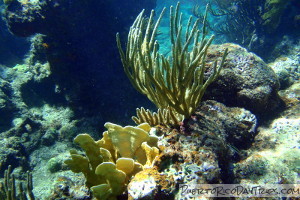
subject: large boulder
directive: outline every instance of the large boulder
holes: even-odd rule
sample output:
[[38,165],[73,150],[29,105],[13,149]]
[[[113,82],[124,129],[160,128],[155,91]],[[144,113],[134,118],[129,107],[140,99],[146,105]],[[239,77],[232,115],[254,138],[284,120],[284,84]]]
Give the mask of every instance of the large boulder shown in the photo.
[[279,83],[278,78],[273,70],[260,58],[256,55],[237,45],[226,43],[228,44],[216,45],[212,45],[207,56],[209,63],[217,58],[215,57],[221,57],[220,52],[223,52],[225,48],[228,48],[228,55],[224,66],[217,80],[208,87],[205,98],[216,100],[223,103],[228,106],[236,106],[245,108],[249,110],[253,113],[259,116],[265,116],[270,113],[274,113],[274,111],[278,109],[281,104],[281,100],[277,94],[279,87]]

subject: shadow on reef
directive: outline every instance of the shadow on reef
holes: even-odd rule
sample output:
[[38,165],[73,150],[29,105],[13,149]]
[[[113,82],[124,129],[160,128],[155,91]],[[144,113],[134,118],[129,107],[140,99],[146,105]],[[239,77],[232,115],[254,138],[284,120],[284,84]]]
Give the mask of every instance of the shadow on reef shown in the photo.
[[46,80],[44,79],[42,83],[37,82],[33,80],[31,80],[25,84],[21,86],[21,96],[25,104],[30,107],[40,107],[44,105],[46,103],[52,105],[60,105],[65,104],[67,103],[64,98],[53,90],[53,86],[55,85],[51,79],[47,78]]
[[[0,45],[1,43],[0,50],[0,65],[11,66],[16,65],[16,64],[21,62],[23,58],[23,56],[27,53],[29,49],[29,45],[25,38],[19,38],[14,36],[7,30],[5,22],[1,17],[0,19]],[[2,6],[0,2],[0,13],[1,11],[3,6]]]
[[16,110],[16,109],[11,100],[13,91],[12,90],[11,85],[6,81],[0,78],[0,96],[1,100],[0,105],[1,109],[0,110],[0,116],[2,116],[0,122],[0,130],[1,132],[9,128],[12,120],[14,117],[14,113]]
[[10,1],[6,8],[5,17],[8,25],[11,32],[18,36],[27,37],[37,33],[46,35],[39,42],[39,50],[44,51],[51,68],[51,77],[54,81],[56,89],[61,95],[65,96],[67,100],[79,115],[101,115],[102,123],[106,121],[124,121],[126,113],[132,111],[143,102],[146,102],[145,98],[141,97],[131,86],[124,73],[120,63],[115,40],[115,33],[118,32],[124,37],[124,32],[136,15],[142,8],[154,8],[155,4],[153,0],[138,1],[134,0],[126,1],[113,1],[105,2],[93,0],[85,1],[79,1],[46,0],[35,2],[28,2]]

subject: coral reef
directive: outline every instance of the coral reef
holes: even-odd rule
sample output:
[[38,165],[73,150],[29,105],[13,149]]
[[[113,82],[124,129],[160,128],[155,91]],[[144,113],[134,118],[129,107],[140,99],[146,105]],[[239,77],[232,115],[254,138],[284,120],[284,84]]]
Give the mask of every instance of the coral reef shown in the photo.
[[[0,128],[1,132],[0,137],[1,148],[0,149],[0,174],[3,175],[5,169],[11,164],[13,170],[17,168],[21,172],[25,172],[36,166],[35,159],[30,157],[36,150],[45,146],[49,148],[57,142],[63,140],[67,143],[72,140],[77,132],[81,132],[79,129],[87,126],[92,128],[88,131],[92,134],[96,132],[92,125],[87,125],[87,118],[84,125],[80,119],[73,120],[75,114],[70,107],[65,104],[66,102],[63,97],[55,89],[55,84],[51,78],[50,64],[46,61],[43,49],[35,49],[41,43],[41,36],[39,35],[31,39],[33,48],[26,59],[24,64],[19,64],[13,67],[7,67],[1,66],[0,81],[1,88],[0,89],[0,119],[1,117]],[[95,118],[89,122],[93,123],[97,120]],[[32,174],[35,178],[36,171]],[[52,155],[46,158],[51,159]]]
[[[28,168],[28,161],[25,160],[27,156],[35,147],[39,145],[39,140],[38,138],[42,136],[44,131],[40,129],[43,126],[37,121],[29,110],[25,100],[26,93],[31,93],[31,103],[35,100],[31,92],[35,90],[35,88],[31,86],[30,90],[25,91],[22,89],[31,83],[38,83],[43,84],[45,80],[50,74],[48,70],[49,68],[47,64],[35,63],[37,64],[29,67],[29,64],[17,65],[12,68],[7,68],[2,72],[1,77],[2,77],[1,82],[3,84],[1,88],[2,93],[1,98],[2,105],[4,105],[0,111],[0,116],[6,124],[6,126],[1,125],[1,130],[2,132],[0,136],[3,148],[1,150],[1,168],[7,168],[10,163],[14,167],[23,165],[25,169]],[[36,100],[42,101],[41,96],[36,96]],[[34,136],[30,137],[31,132],[36,134]]]
[[[203,71],[203,84],[212,76],[214,60],[222,60],[224,50],[228,48],[228,54],[218,77],[210,84],[201,101],[195,108],[192,115],[186,117],[184,121],[169,107],[152,112],[151,105],[143,105],[149,109],[137,109],[137,115],[134,119],[138,126],[123,126],[129,119],[135,108],[143,104],[143,100],[133,95],[134,89],[123,90],[124,79],[117,76],[111,77],[110,73],[116,73],[122,67],[111,67],[109,72],[104,70],[103,64],[113,66],[115,53],[104,60],[105,55],[113,51],[118,53],[117,48],[110,48],[115,39],[113,34],[107,32],[124,28],[121,24],[128,24],[135,11],[129,14],[125,8],[131,1],[122,2],[118,0],[106,2],[92,0],[84,3],[87,7],[82,6],[82,2],[72,2],[67,8],[66,1],[56,1],[55,7],[51,7],[54,1],[14,1],[5,6],[12,20],[15,14],[26,15],[20,18],[25,20],[40,14],[36,19],[45,22],[45,26],[30,28],[36,25],[34,19],[31,25],[21,19],[20,24],[11,23],[24,35],[38,27],[48,35],[31,37],[31,50],[24,63],[11,67],[0,66],[0,175],[6,178],[0,188],[0,199],[18,198],[18,192],[15,196],[13,186],[18,184],[18,180],[25,180],[28,170],[32,171],[29,187],[36,199],[47,199],[51,200],[123,199],[137,200],[148,199],[191,199],[195,197],[181,194],[179,184],[208,184],[254,183],[262,185],[266,183],[299,183],[299,130],[300,122],[299,43],[289,36],[284,38],[271,53],[273,57],[268,65],[256,55],[235,44],[211,45],[205,50],[206,63],[198,64]],[[95,29],[106,25],[107,21],[100,21],[98,25],[90,23],[84,16],[85,8],[96,7],[88,13],[93,18],[99,11],[99,6],[110,14],[110,18],[100,18],[110,20],[111,16],[118,17],[111,22],[117,22],[116,27],[107,26],[95,33],[99,39],[111,35],[104,43],[100,42],[93,37],[88,37],[89,27],[95,25]],[[169,46],[165,46],[168,41],[169,24],[167,17],[162,17],[161,26],[157,30],[158,37],[153,37],[161,44],[155,56],[173,56]],[[184,24],[190,24],[189,29],[193,30],[191,21],[183,19],[191,13],[184,12],[182,15],[172,9],[174,25],[183,25],[173,29],[173,33],[187,33],[187,39],[194,34],[186,29]],[[76,84],[88,83],[97,85],[89,91],[89,84],[85,85],[88,92],[92,94],[93,102],[85,101],[94,111],[89,113],[83,104],[74,103],[81,94]],[[69,13],[79,15],[72,19],[75,27],[65,27],[64,31],[54,23],[46,24],[63,16],[74,16]],[[154,57],[147,48],[151,41],[136,38],[142,48],[138,53],[148,63]],[[102,82],[92,78],[85,73],[94,62],[85,62],[89,57],[92,61],[100,51],[92,49],[100,48],[101,54],[96,62],[102,59],[92,73],[103,78]],[[139,17],[143,25],[135,27],[135,33],[155,32],[155,24]],[[102,134],[103,130],[102,122],[111,118],[122,126],[110,123],[105,124],[106,131]],[[53,19],[42,19],[48,11],[57,14]],[[80,47],[91,45],[87,52],[79,51]],[[162,68],[161,78],[167,82],[167,76]],[[68,30],[82,32],[82,38]],[[117,9],[124,6],[124,10],[117,10],[115,15],[111,6]],[[224,6],[234,6],[227,1],[223,1]],[[13,174],[3,171],[9,166]],[[81,149],[71,143],[76,134],[75,142]],[[146,1],[140,1],[138,7],[142,7]],[[65,78],[66,85],[59,81],[60,78]],[[64,151],[74,148],[78,150],[71,150],[71,155]],[[61,40],[64,36],[68,37],[71,41]],[[157,78],[154,73],[150,69],[153,79]],[[179,46],[184,49],[184,44],[174,43]],[[292,0],[293,5],[298,5],[298,1]],[[190,6],[184,5],[185,10],[190,10]],[[60,34],[54,35],[56,27]],[[120,40],[125,38],[121,31]],[[94,141],[101,134],[102,139]],[[54,9],[43,10],[49,6]],[[175,17],[182,23],[176,23]],[[98,46],[105,46],[105,51]],[[66,13],[60,13],[64,8]],[[23,25],[28,25],[21,31]],[[159,63],[154,65],[164,67]],[[103,90],[97,92],[100,86]],[[142,124],[147,121],[150,125]],[[191,45],[189,51],[194,50]]]
[[[163,146],[162,151],[154,164],[154,168],[139,172],[130,182],[128,186],[128,199],[156,199],[160,198],[169,199],[175,199],[188,198],[188,196],[181,196],[181,194],[175,186],[179,184],[200,184],[209,183],[213,184],[222,183],[230,183],[234,182],[233,172],[229,170],[230,166],[234,163],[237,157],[244,157],[242,151],[251,145],[255,135],[257,124],[255,116],[248,111],[238,108],[229,108],[222,104],[212,101],[203,102],[193,117],[189,119],[187,128],[180,131],[159,126],[156,127],[157,134],[160,135],[159,146]],[[236,127],[240,127],[238,131],[233,131]],[[140,189],[143,186],[144,190]]]
[[[131,136],[121,140],[117,137],[123,135],[125,128],[116,125],[106,124],[107,128],[111,126],[111,134],[108,138],[108,132],[103,134],[103,142],[95,141],[86,135],[77,136],[88,139],[80,145],[85,150],[87,158],[77,152],[71,151],[72,162],[70,166],[73,171],[84,172],[87,179],[87,185],[92,188],[94,195],[99,199],[119,196],[130,199],[154,199],[158,198],[173,199],[186,198],[180,194],[175,186],[182,183],[188,184],[211,183],[226,183],[247,182],[247,180],[259,180],[261,176],[267,173],[268,162],[260,159],[261,155],[257,156],[251,154],[251,146],[257,134],[258,119],[250,111],[237,107],[231,108],[214,101],[206,101],[201,103],[195,113],[185,121],[185,126],[181,126],[180,130],[167,128],[164,124],[156,126],[156,134],[160,136],[158,143],[161,151],[158,157],[150,164],[144,161],[144,165],[150,166],[138,172],[129,178],[128,174],[134,169],[134,161],[127,159],[135,157],[136,145],[132,145],[129,141],[135,141]],[[210,61],[221,57],[220,52],[227,47],[232,54],[228,55],[224,69],[215,83],[211,84],[211,89],[207,96],[212,95],[216,100],[219,94],[227,104],[248,108],[260,117],[267,110],[260,110],[267,106],[277,109],[280,103],[280,98],[276,94],[279,88],[279,82],[274,72],[257,56],[236,45],[226,44],[224,45],[213,45],[207,53],[208,67],[214,62]],[[153,122],[159,120],[154,118],[154,114],[149,117],[150,111],[140,110],[139,118],[135,118],[138,123],[142,123],[142,118]],[[76,167],[80,160],[81,164],[85,163],[80,170]],[[104,182],[97,182],[97,176],[101,176]],[[127,163],[127,168],[123,167],[117,163]],[[100,151],[89,151],[92,149],[100,149]],[[294,177],[290,176],[287,178],[292,181]],[[210,74],[205,74],[204,78],[208,78]],[[232,101],[225,98],[237,98]],[[275,172],[269,176],[275,178]],[[119,158],[115,150],[119,151]],[[98,157],[103,159],[99,163]],[[234,90],[240,93],[233,94]],[[107,151],[101,150],[104,146]],[[263,107],[256,109],[258,105]],[[295,158],[289,157],[289,161]],[[81,139],[76,138],[78,143]],[[111,141],[115,141],[114,146]],[[112,172],[116,176],[111,176]]]
[[[43,33],[43,36],[39,35],[27,39],[31,44],[31,48],[23,64],[19,64],[15,66],[2,66],[8,58],[9,52],[12,46],[15,53],[21,52],[23,43],[14,44],[15,42],[7,39],[4,34],[12,34],[4,29],[5,23],[1,20],[1,34],[0,97],[0,127],[1,131],[0,138],[1,143],[0,156],[0,174],[3,175],[5,169],[11,164],[13,169],[17,169],[23,172],[33,168],[34,183],[41,188],[34,191],[41,200],[49,195],[52,182],[56,181],[64,166],[60,163],[61,168],[55,168],[54,172],[45,173],[49,169],[40,165],[37,159],[45,165],[52,169],[46,162],[57,155],[59,150],[52,148],[56,145],[66,147],[59,142],[63,141],[68,144],[78,132],[88,132],[93,136],[99,132],[98,127],[106,113],[111,116],[125,119],[123,115],[119,113],[120,109],[116,108],[118,115],[108,112],[101,112],[96,116],[87,116],[78,118],[74,110],[79,110],[83,113],[89,112],[81,106],[90,105],[84,101],[74,106],[76,100],[81,99],[90,95],[78,95],[78,89],[77,85],[83,82],[95,85],[96,80],[80,73],[80,80],[76,80],[78,69],[82,72],[90,66],[108,65],[107,51],[117,53],[114,48],[103,51],[98,45],[109,41],[109,31],[116,32],[116,28],[125,28],[130,22],[131,15],[127,15],[130,10],[134,16],[143,6],[154,6],[154,1],[140,1],[135,8],[130,7],[132,1],[122,2],[121,12],[117,1],[111,1],[103,7],[103,2],[95,1],[89,1],[84,3],[64,1],[13,1],[4,6],[1,5],[1,13],[4,13],[11,32],[20,36],[28,36],[38,33]],[[123,88],[119,91],[110,92],[113,101],[101,98],[107,94],[99,94],[98,98],[94,98],[97,93],[93,92],[92,99],[101,107],[106,108],[121,102]],[[116,25],[101,31],[103,25],[108,22],[101,20],[109,14]],[[86,24],[93,9],[96,14],[91,17],[99,16],[99,26],[94,27],[95,24]],[[106,92],[107,88],[102,82],[108,82],[101,77],[97,90]],[[108,73],[115,74],[108,70],[104,73],[102,67],[97,67],[102,73],[94,73],[97,77],[101,74],[106,77]],[[93,60],[94,64],[88,64],[82,60]],[[59,25],[73,24],[68,29]],[[99,8],[103,9],[107,15],[99,12]],[[61,173],[71,178],[71,173]],[[111,41],[115,42],[114,34],[112,34]],[[77,194],[69,190],[70,196]],[[120,99],[116,100],[116,94],[120,95]],[[86,36],[88,41],[81,40]],[[44,151],[44,147],[48,147],[48,151]],[[126,93],[134,90],[129,88]],[[69,24],[68,20],[75,20]],[[85,13],[84,8],[90,11]],[[128,105],[123,105],[127,110]],[[85,47],[91,47],[90,51]],[[91,92],[87,88],[85,92]],[[44,155],[38,155],[37,151]],[[22,62],[20,58],[17,63]],[[134,106],[132,112],[136,106],[133,101]],[[95,53],[95,49],[100,50]],[[116,14],[111,16],[112,12]],[[93,30],[87,26],[93,27]],[[48,177],[42,179],[39,177]]]
[[254,183],[258,184],[269,183],[291,184],[298,183],[299,179],[299,165],[300,161],[299,159],[300,147],[299,140],[300,142],[299,128],[300,122],[299,97],[299,83],[295,83],[294,85],[284,91],[281,91],[280,95],[286,99],[287,103],[290,102],[288,108],[282,114],[282,116],[272,121],[269,126],[260,127],[258,134],[255,138],[253,145],[249,150],[249,154],[248,158],[235,164],[235,169],[236,178],[240,180],[240,182],[249,184]]
[[[229,183],[232,171],[228,171],[227,167],[236,160],[237,149],[242,150],[250,146],[256,132],[257,122],[255,116],[248,111],[240,108],[229,108],[222,104],[212,101],[203,102],[195,114],[187,123],[187,129],[182,129],[180,133],[177,129],[166,128],[163,126],[158,126],[149,134],[140,128],[150,131],[150,126],[147,124],[142,124],[137,127],[123,127],[109,123],[105,124],[108,131],[103,133],[103,138],[98,141],[94,141],[89,135],[85,134],[78,135],[74,141],[79,144],[81,148],[85,150],[86,156],[83,156],[76,151],[71,151],[71,160],[65,161],[74,173],[83,172],[86,178],[86,185],[92,189],[94,195],[99,199],[104,199],[121,195],[128,188],[128,199],[159,198],[176,199],[180,198],[177,193],[176,185],[183,183],[189,184],[212,183]],[[159,154],[157,146],[162,150]],[[159,140],[155,135],[159,135]],[[124,167],[122,163],[126,164]]]

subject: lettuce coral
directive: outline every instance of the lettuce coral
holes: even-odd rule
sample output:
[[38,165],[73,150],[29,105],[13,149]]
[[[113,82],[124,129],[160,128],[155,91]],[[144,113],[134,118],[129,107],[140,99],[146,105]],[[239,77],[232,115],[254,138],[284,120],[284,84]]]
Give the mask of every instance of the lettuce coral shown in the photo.
[[159,153],[159,150],[156,145],[158,139],[153,136],[149,136],[149,132],[151,128],[149,124],[143,123],[136,127],[128,126],[123,127],[112,123],[106,123],[105,126],[108,130],[103,133],[103,138],[96,142],[89,134],[79,134],[74,140],[85,152],[85,156],[81,155],[77,151],[73,150],[70,151],[71,159],[66,160],[65,162],[73,172],[78,173],[82,172],[86,178],[86,184],[93,192],[94,197],[101,200],[114,199],[119,195],[123,193],[130,178],[147,167],[151,167],[154,160]]

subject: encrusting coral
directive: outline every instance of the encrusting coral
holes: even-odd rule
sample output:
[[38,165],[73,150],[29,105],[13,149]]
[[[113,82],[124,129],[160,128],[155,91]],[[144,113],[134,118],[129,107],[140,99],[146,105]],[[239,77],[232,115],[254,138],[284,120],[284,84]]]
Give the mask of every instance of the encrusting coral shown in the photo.
[[123,193],[127,185],[130,178],[147,167],[151,167],[156,156],[158,156],[159,152],[157,145],[158,138],[154,136],[150,136],[149,132],[151,128],[149,124],[143,123],[136,127],[130,126],[123,127],[112,123],[106,123],[105,126],[108,130],[103,133],[103,138],[96,142],[89,134],[79,134],[74,140],[85,152],[86,156],[80,155],[77,151],[73,150],[70,151],[71,159],[65,161],[72,171],[76,173],[82,172],[86,178],[86,185],[93,191],[93,195],[98,199],[104,200],[107,199],[114,199],[119,195]]
[[175,11],[171,5],[170,12],[170,37],[172,45],[172,60],[158,53],[159,45],[155,38],[157,30],[165,10],[162,11],[156,23],[153,25],[154,11],[152,11],[149,19],[143,17],[144,11],[139,14],[130,29],[125,53],[122,49],[120,39],[117,33],[117,43],[125,72],[134,87],[141,93],[147,96],[158,108],[165,109],[169,108],[173,109],[179,114],[187,118],[193,113],[200,102],[205,91],[209,84],[213,82],[219,74],[227,55],[227,49],[224,53],[219,66],[217,60],[212,64],[212,68],[209,77],[205,80],[204,75],[207,69],[206,62],[207,51],[212,42],[214,35],[207,39],[206,36],[206,13],[204,18],[202,31],[198,30],[199,19],[192,24],[192,16],[189,19],[184,33],[178,2]]

